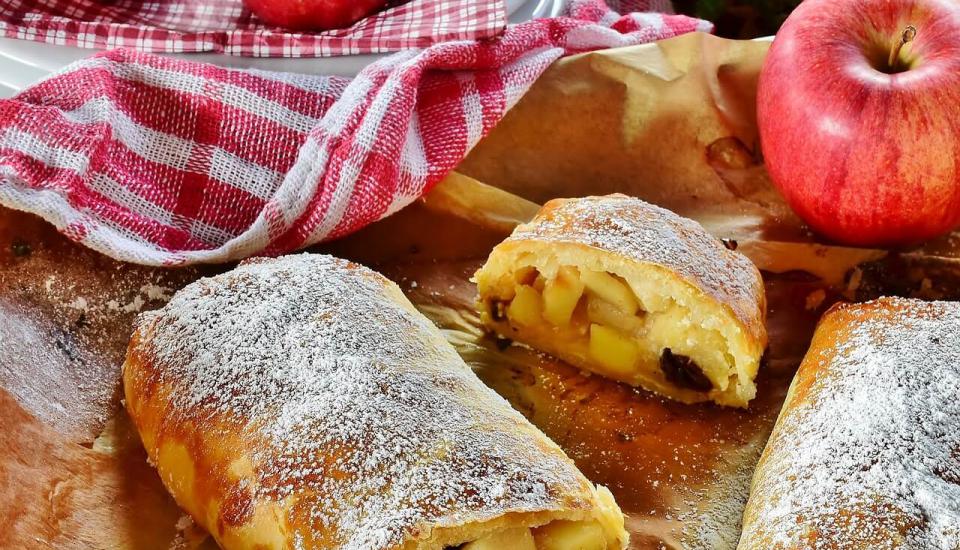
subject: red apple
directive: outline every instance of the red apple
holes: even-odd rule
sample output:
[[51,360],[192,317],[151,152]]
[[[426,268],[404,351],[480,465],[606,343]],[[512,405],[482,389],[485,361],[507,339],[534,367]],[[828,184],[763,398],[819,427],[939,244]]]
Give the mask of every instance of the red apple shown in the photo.
[[806,0],[792,13],[778,33],[766,59],[758,86],[758,117],[762,148],[769,174],[795,211],[816,231],[835,240],[856,245],[899,245],[919,242],[947,232],[960,224],[960,3],[956,0]]
[[387,5],[387,0],[244,0],[245,5],[261,19],[271,25],[297,30],[327,30],[347,27]]

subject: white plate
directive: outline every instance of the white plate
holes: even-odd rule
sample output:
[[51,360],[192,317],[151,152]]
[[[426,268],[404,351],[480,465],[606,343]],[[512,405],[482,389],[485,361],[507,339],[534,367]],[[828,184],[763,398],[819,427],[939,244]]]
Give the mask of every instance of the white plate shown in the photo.
[[[0,97],[8,97],[51,73],[73,62],[93,54],[95,50],[4,38],[0,38]],[[225,67],[254,68],[277,71],[317,74],[355,75],[359,70],[383,55],[362,55],[326,58],[251,58],[212,53],[171,54],[172,55]],[[569,0],[505,0],[509,21],[516,23],[539,17],[548,17],[560,15]]]

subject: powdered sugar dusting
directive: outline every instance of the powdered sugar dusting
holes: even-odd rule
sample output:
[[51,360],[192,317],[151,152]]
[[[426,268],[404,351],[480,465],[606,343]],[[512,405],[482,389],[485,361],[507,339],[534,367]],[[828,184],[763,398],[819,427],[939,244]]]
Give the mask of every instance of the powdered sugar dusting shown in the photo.
[[829,330],[836,334],[836,344],[818,347],[816,340],[796,379],[790,396],[755,476],[740,548],[904,548],[957,550],[960,546],[960,303],[883,299],[865,305],[849,306],[828,314],[818,331]]
[[429,321],[417,313],[392,283],[366,268],[330,257],[307,254],[249,262],[224,275],[200,280],[177,293],[164,309],[140,317],[141,349],[153,359],[156,375],[170,391],[172,417],[163,420],[174,427],[212,418],[238,424],[237,433],[250,434],[246,446],[252,448],[254,500],[293,501],[288,513],[295,548],[313,547],[321,537],[325,547],[362,550],[396,548],[412,537],[427,536],[433,528],[489,519],[511,512],[592,507],[592,487],[563,453],[475,376]]
[[721,241],[707,233],[698,223],[665,209],[625,195],[615,194],[609,196],[551,200],[531,223],[519,226],[508,240],[515,241],[531,239],[584,244],[629,258],[663,266],[699,287],[701,291],[728,305],[745,326],[762,331],[765,310],[756,306],[763,295],[763,283],[757,268],[742,254],[726,249]]

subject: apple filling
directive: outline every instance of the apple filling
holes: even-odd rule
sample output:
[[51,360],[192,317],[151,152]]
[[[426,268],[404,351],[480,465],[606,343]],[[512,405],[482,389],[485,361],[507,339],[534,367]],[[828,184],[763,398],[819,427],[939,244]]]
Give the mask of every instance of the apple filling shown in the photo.
[[475,541],[458,546],[459,550],[604,550],[620,547],[610,542],[602,526],[594,521],[570,521],[558,520],[543,526],[531,529],[523,527],[509,529],[487,535]]
[[[534,266],[524,266],[505,276],[481,297],[484,320],[503,336],[523,342],[554,355],[578,367],[688,402],[715,399],[737,383],[735,354],[729,350],[724,330],[731,330],[720,314],[709,306],[672,292],[670,280],[654,276],[629,282],[615,273],[568,265],[554,265],[541,270]],[[730,400],[738,404],[744,395]]]

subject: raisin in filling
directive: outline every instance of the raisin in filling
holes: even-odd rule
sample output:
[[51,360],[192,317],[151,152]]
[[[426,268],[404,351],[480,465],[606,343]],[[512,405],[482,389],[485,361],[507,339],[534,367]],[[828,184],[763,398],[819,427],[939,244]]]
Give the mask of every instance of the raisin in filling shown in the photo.
[[669,382],[677,386],[698,391],[708,391],[712,389],[712,383],[704,374],[702,370],[693,360],[686,356],[672,353],[669,348],[665,348],[660,359],[660,367]]

